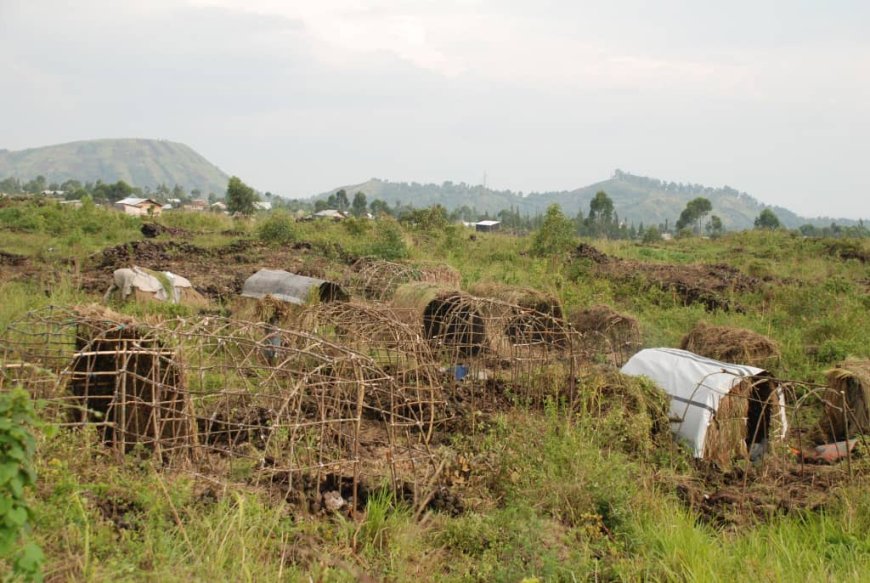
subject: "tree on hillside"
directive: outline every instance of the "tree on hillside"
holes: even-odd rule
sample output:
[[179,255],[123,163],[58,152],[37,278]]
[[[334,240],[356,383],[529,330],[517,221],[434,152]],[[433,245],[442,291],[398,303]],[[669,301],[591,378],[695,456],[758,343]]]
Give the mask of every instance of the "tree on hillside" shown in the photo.
[[230,214],[239,213],[245,215],[250,215],[254,213],[255,209],[254,203],[259,201],[259,198],[253,189],[241,181],[238,177],[234,176],[229,179],[225,200],[227,205],[227,209]]
[[712,238],[720,237],[724,231],[724,227],[720,217],[716,215],[711,215],[710,219],[706,226],[707,231]]
[[370,202],[369,207],[370,211],[374,216],[385,215],[389,216],[392,215],[392,211],[388,203],[380,199],[375,199]]
[[350,207],[350,203],[347,196],[346,191],[342,189],[335,193],[335,209],[342,211],[346,211]]
[[366,212],[367,206],[367,197],[362,191],[358,191],[354,196],[352,204],[352,214],[357,217],[363,216]]
[[603,191],[599,191],[590,202],[590,210],[587,218],[587,222],[592,229],[593,234],[597,234],[602,233],[605,229],[613,220],[613,215],[614,207],[612,199]]
[[764,208],[754,222],[755,229],[768,229],[773,230],[781,227],[781,224],[776,214],[770,208]]
[[574,233],[574,226],[571,220],[565,216],[558,204],[551,204],[548,208],[542,225],[539,230],[535,233],[532,245],[532,253],[539,256],[546,256],[555,255],[567,252],[575,244]]
[[682,230],[694,224],[696,225],[696,232],[700,234],[701,230],[701,221],[712,209],[712,205],[708,198],[698,197],[687,203],[686,207],[682,212],[676,224],[677,231]]
[[40,175],[35,178],[29,181],[23,186],[23,190],[28,193],[35,194],[40,193],[47,188],[47,182],[44,176]]

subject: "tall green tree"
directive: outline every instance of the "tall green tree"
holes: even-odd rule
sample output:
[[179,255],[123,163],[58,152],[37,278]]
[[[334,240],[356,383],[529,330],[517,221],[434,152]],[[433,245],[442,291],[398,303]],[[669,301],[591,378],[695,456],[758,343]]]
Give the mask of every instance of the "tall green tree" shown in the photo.
[[700,234],[701,230],[701,221],[712,209],[712,204],[707,198],[701,197],[697,197],[687,203],[686,207],[682,212],[676,224],[676,227],[678,231],[696,224],[696,232]]
[[755,229],[768,229],[772,230],[782,227],[778,217],[770,208],[764,208],[754,222]]
[[227,209],[230,214],[238,213],[245,215],[250,215],[254,213],[255,209],[254,203],[260,201],[253,188],[247,185],[234,175],[229,180],[225,200],[227,205]]
[[707,231],[711,237],[715,238],[721,236],[724,231],[724,227],[720,217],[716,215],[711,215],[710,219],[706,226]]
[[350,208],[350,203],[345,190],[341,189],[335,193],[335,208],[340,211],[346,211]]
[[565,253],[572,248],[575,242],[573,222],[565,216],[558,204],[551,204],[547,209],[546,215],[540,229],[535,233],[532,244],[532,253],[538,256],[551,256]]
[[613,222],[614,205],[612,199],[603,191],[599,191],[590,202],[590,209],[589,214],[586,220],[591,235],[606,235]]
[[367,203],[367,199],[366,195],[362,191],[358,191],[354,196],[353,201],[351,206],[351,210],[352,214],[356,217],[360,217],[366,213]]

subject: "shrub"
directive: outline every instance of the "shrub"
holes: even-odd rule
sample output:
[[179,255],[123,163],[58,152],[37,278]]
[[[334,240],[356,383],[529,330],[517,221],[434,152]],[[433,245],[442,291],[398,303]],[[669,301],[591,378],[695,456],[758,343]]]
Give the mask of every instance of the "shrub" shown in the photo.
[[378,223],[375,241],[371,244],[370,255],[388,260],[394,260],[406,258],[409,253],[407,246],[404,239],[404,234],[398,223],[394,219],[381,218]]
[[268,243],[280,244],[284,244],[292,242],[296,240],[296,229],[294,219],[286,213],[280,212],[273,212],[258,227],[257,232],[260,239]]
[[36,477],[33,467],[33,458],[36,445],[32,430],[36,424],[36,417],[28,394],[22,388],[0,394],[0,558],[11,560],[13,573],[24,580],[41,580],[41,568],[44,557],[41,549],[36,544],[22,540],[27,531],[32,512],[25,498],[25,490],[35,485]]

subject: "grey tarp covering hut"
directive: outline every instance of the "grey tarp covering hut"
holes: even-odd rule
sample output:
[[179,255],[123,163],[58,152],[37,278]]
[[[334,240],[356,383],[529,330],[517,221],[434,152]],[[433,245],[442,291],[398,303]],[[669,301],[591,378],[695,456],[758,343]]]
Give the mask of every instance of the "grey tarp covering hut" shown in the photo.
[[302,305],[318,300],[323,302],[334,301],[343,301],[348,299],[348,295],[338,284],[323,280],[294,274],[283,270],[261,269],[245,281],[241,295],[248,298],[261,299],[267,296],[298,305]]

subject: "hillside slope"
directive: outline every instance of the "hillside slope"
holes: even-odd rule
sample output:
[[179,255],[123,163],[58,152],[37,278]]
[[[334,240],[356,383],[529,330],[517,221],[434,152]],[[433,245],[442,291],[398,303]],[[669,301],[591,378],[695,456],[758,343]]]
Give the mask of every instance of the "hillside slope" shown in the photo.
[[[440,204],[451,210],[467,206],[493,215],[504,209],[517,208],[521,214],[542,214],[550,203],[558,203],[567,214],[574,216],[579,211],[587,214],[590,201],[598,191],[604,191],[609,195],[620,218],[638,224],[642,222],[647,225],[664,223],[666,219],[672,226],[689,200],[701,196],[708,198],[713,206],[712,214],[718,215],[729,230],[752,228],[754,220],[766,205],[747,194],[729,187],[713,188],[695,184],[683,184],[639,176],[616,170],[610,179],[570,191],[535,193],[525,196],[509,191],[498,191],[465,184],[446,182],[442,184],[397,183],[374,179],[360,184],[341,187],[351,196],[358,191],[364,192],[369,199],[379,198],[389,203],[413,204],[417,208]],[[793,228],[807,223],[819,226],[831,225],[832,218],[804,218],[783,207],[771,207],[785,226]],[[854,220],[836,219],[837,223],[843,225],[855,224]],[[324,197],[340,188],[317,196]]]
[[62,182],[69,179],[110,182],[124,180],[133,186],[155,188],[161,184],[171,187],[177,184],[188,190],[198,189],[205,193],[223,193],[226,189],[228,175],[185,144],[161,140],[139,139],[100,139],[74,142],[16,151],[0,150],[0,178],[11,177],[27,180],[43,175],[50,182]]

